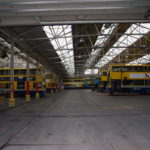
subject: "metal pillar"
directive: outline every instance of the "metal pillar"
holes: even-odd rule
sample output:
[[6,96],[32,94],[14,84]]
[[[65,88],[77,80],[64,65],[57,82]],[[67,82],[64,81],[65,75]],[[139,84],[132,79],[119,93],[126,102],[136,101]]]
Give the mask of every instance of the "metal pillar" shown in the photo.
[[29,73],[29,56],[27,59],[26,70],[27,68],[27,72],[26,76],[27,74],[26,85],[26,101],[29,102],[30,100],[30,86]]
[[54,84],[53,81],[54,83],[53,79],[50,79],[50,93],[53,94],[54,92]]
[[37,63],[37,69],[36,82],[36,99],[39,99],[40,95],[39,97],[39,65]]
[[57,89],[57,83],[56,74],[54,72],[54,78],[55,84],[54,88],[55,86],[55,92],[59,91]]
[[10,61],[10,96],[9,103],[9,107],[14,107],[15,105],[14,90],[14,41],[11,42],[11,46]]
[[51,93],[52,95],[55,91],[55,82],[54,77],[55,79],[54,74],[53,72],[52,74],[52,78],[51,82],[52,80],[51,87]]
[[45,82],[44,83],[45,95],[45,97],[47,93],[46,84],[46,69],[43,65],[43,71]]

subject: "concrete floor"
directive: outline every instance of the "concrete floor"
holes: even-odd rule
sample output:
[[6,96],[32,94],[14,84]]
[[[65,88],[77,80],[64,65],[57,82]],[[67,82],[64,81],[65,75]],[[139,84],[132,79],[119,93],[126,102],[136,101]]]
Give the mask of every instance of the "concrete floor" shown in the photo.
[[150,150],[150,96],[111,96],[101,95],[98,93],[87,90],[69,90],[65,91],[62,91],[46,97],[39,100],[35,100],[29,103],[24,104],[13,109],[4,112],[0,112],[0,149],[5,150]]

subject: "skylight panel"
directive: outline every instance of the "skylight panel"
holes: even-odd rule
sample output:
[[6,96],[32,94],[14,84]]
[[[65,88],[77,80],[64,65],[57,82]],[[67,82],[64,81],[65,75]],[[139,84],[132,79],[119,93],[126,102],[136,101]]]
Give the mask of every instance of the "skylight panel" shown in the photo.
[[147,34],[150,30],[150,24],[148,23],[146,24],[133,24],[125,33],[125,35],[122,35],[119,39],[113,46],[114,47],[119,47],[117,48],[111,48],[104,56],[96,65],[96,67],[100,67],[100,68],[104,66],[106,64],[110,62],[112,62],[110,61],[114,59],[112,58],[114,58],[118,55],[125,50],[144,35],[141,34]]
[[107,39],[111,36],[110,35],[116,26],[118,24],[114,24],[110,25],[107,29],[105,25],[104,24],[101,30],[100,34],[97,39],[94,45],[94,48],[93,48],[89,59],[88,60],[86,65],[88,66],[95,60],[96,56],[99,52],[99,51],[102,49],[97,47],[102,47]]
[[74,66],[74,56],[73,49],[72,32],[71,25],[61,25],[57,26],[44,26],[44,28],[43,28],[45,32],[50,39],[50,43],[51,42],[53,46],[60,58],[62,62],[65,66],[65,67],[68,72],[68,74],[73,75],[75,71]]
[[86,69],[84,73],[86,75],[94,75],[98,74],[98,69]]
[[[26,68],[27,62],[26,60],[28,56],[27,55],[27,54],[21,52],[20,54],[20,50],[16,47],[14,47],[14,53],[15,51],[14,60],[14,67],[17,68]],[[0,67],[10,67],[10,62],[9,58],[10,60],[10,54],[8,50],[7,55],[8,57],[4,59],[1,59],[0,62]],[[5,48],[5,46],[8,47],[8,49],[11,49],[11,44],[6,41],[2,38],[0,38],[0,40],[4,41],[2,42],[0,42]],[[35,67],[34,63],[36,63],[36,62],[32,57],[32,63],[30,63],[30,67]],[[29,59],[31,60],[30,56]]]
[[129,63],[127,63],[131,65],[132,63],[132,65],[135,64],[135,65],[138,64],[149,64],[150,62],[150,54],[146,55],[140,58],[133,61]]

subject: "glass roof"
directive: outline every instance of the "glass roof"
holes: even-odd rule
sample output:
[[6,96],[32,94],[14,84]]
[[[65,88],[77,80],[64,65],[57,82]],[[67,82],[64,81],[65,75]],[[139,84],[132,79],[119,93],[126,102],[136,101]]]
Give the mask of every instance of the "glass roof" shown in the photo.
[[[96,67],[102,68],[100,67],[102,67],[113,60],[113,58],[114,58],[119,54],[125,50],[145,34],[149,32],[150,30],[150,24],[148,23],[144,24],[134,24],[124,33],[129,35],[122,35],[118,41],[112,46],[115,47],[124,47],[122,48],[111,48],[104,56],[96,65]],[[125,47],[127,48],[124,48]]]
[[67,71],[69,75],[74,75],[75,71],[74,62],[74,58],[73,45],[72,34],[72,30],[71,25],[60,25],[56,26],[44,26],[43,28],[48,37],[54,48],[59,56]]
[[[15,53],[14,58],[14,67],[17,68],[26,68],[27,64],[27,60],[26,62],[28,56],[26,56],[28,55],[22,52],[16,47],[14,47],[14,55]],[[4,59],[0,59],[0,67],[8,67],[9,69],[10,65],[10,53],[9,53],[10,51],[7,52],[7,57]],[[0,38],[1,41],[4,41],[2,42],[0,42],[4,47],[8,47],[9,50],[11,47],[11,45],[2,38]],[[29,57],[30,62],[33,62],[31,63],[30,64],[30,68],[35,67],[36,61],[32,58]]]
[[[73,43],[72,36],[72,30],[71,25],[59,25],[57,26],[44,26],[43,28],[45,32],[50,40],[53,46],[60,58],[65,67],[68,72],[69,75],[74,75],[75,71],[74,62]],[[149,32],[150,30],[150,24],[146,23],[148,24],[134,24],[124,33],[128,35],[122,35],[119,39],[113,46],[114,47],[119,47],[117,48],[110,48],[110,49],[95,66],[96,67],[101,68],[112,60],[118,55],[125,50],[140,38],[145,34]],[[118,25],[116,24],[111,24],[107,27],[106,24],[104,24],[98,37],[94,45],[91,53],[87,62],[85,66],[86,70],[85,69],[85,74],[92,74],[92,69],[88,66],[91,66],[97,55],[102,48],[97,48],[103,46],[105,42],[110,36],[110,35],[114,30],[114,28]]]
[[93,47],[91,54],[90,53],[90,57],[87,62],[86,66],[90,66],[95,59],[97,55],[101,49],[100,49],[96,47],[103,46],[105,42],[110,36],[110,35],[114,29],[117,25],[118,24],[112,24],[108,27],[106,27],[105,23],[102,27],[100,34],[109,34],[107,35],[99,35],[94,45],[94,49]]
[[150,64],[150,54],[148,55],[146,55],[142,57],[131,62],[128,64]]
[[[122,35],[119,39],[113,46],[114,47],[119,47],[117,48],[110,48],[109,50],[94,67],[90,67],[97,55],[102,49],[103,48],[98,48],[103,46],[105,42],[110,36],[114,29],[118,24],[111,24],[107,26],[104,24],[94,45],[86,65],[84,66],[85,70],[84,74],[97,74],[99,70],[94,68],[100,68],[111,62],[114,58],[122,52],[124,51],[139,39],[150,31],[150,23],[146,23],[142,24],[138,23],[136,24],[131,25],[131,26],[125,33],[125,35]],[[65,67],[68,72],[68,74],[73,76],[75,72],[74,62],[74,58],[72,29],[71,25],[55,25],[53,26],[44,26],[43,28],[54,48],[54,49],[57,53]],[[15,52],[16,52],[20,55],[16,55],[15,62],[16,67],[25,67],[26,65],[26,61],[22,59],[23,58],[19,56],[23,56],[25,58],[28,56],[25,54],[20,52],[20,50],[15,47]],[[143,64],[150,63],[150,55],[146,54],[142,57],[129,63],[130,64]],[[8,47],[10,47],[10,44],[6,42],[2,42]],[[6,60],[6,64],[8,63],[9,65],[9,60]],[[9,58],[9,53],[8,56]]]
[[86,75],[93,75],[98,74],[98,69],[86,69],[84,73]]

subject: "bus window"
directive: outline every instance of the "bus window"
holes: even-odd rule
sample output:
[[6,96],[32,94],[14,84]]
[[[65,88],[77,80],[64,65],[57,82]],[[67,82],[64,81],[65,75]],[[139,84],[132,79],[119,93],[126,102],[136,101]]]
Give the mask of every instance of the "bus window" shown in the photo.
[[145,80],[145,85],[150,85],[150,80]]
[[107,72],[103,72],[103,76],[107,76]]
[[133,66],[127,66],[126,65],[127,69],[128,72],[133,71]]
[[134,80],[134,85],[144,85],[144,80]]
[[6,77],[6,80],[4,81],[10,81],[10,77]]
[[68,82],[68,80],[63,80],[63,82]]
[[14,71],[14,75],[19,75],[19,70],[17,69],[15,70]]
[[5,83],[5,88],[8,89],[10,88],[10,83]]
[[26,69],[20,69],[20,73],[18,74],[22,75],[26,75]]
[[132,67],[133,66],[122,66],[122,70],[121,71],[125,72],[129,72],[133,70]]
[[147,69],[148,71],[147,66],[143,66],[143,69],[146,73]]
[[123,82],[122,81],[123,85],[129,85],[129,79],[128,81],[126,77],[124,77]]
[[134,81],[132,80],[128,80],[124,79],[123,81],[123,85],[131,85],[129,86],[134,85]]
[[17,81],[18,79],[18,77],[14,77],[14,81]]
[[0,77],[0,81],[10,81],[10,78],[8,77]]
[[10,70],[5,70],[5,75],[10,75]]
[[121,66],[113,66],[112,69],[112,71],[116,72],[120,72],[121,70]]
[[0,70],[0,75],[5,75],[5,70]]
[[122,66],[122,71],[125,72],[129,71],[128,68],[129,70],[128,66]]
[[29,72],[30,75],[36,75],[37,74],[37,70],[35,69],[30,69]]
[[17,80],[17,88],[20,89],[24,89],[25,87],[25,85],[26,77],[18,77]]
[[30,82],[31,81],[35,81],[37,79],[34,77],[29,77]]
[[134,66],[134,71],[139,72],[143,72],[144,70],[143,66]]

